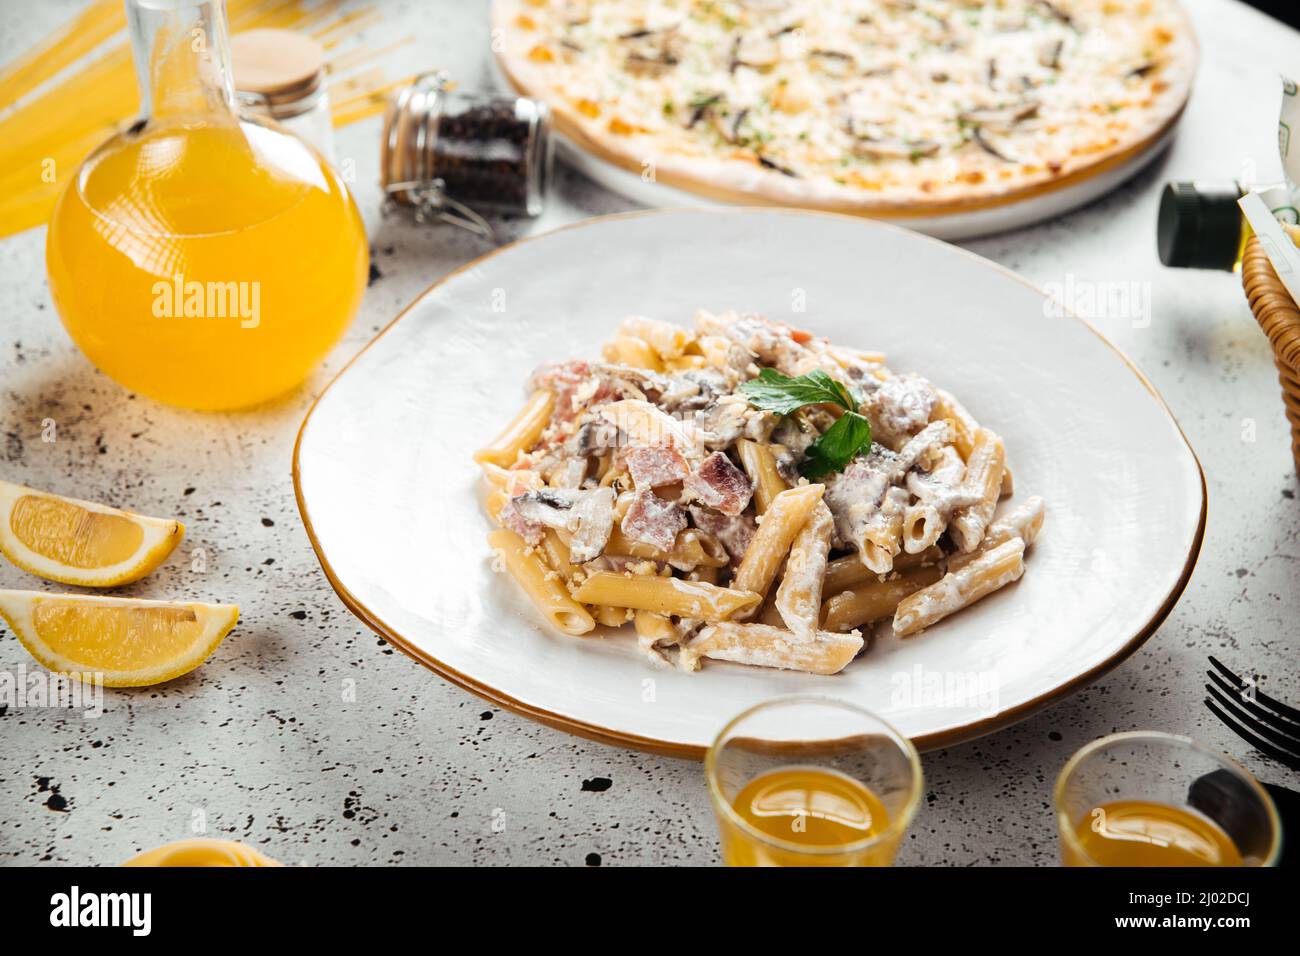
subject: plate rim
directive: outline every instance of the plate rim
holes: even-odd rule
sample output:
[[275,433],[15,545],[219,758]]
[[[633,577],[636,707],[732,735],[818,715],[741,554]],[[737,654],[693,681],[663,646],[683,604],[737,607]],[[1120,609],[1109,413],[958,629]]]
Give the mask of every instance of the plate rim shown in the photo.
[[1008,710],[954,728],[909,738],[920,752],[936,750],[977,739],[1017,723],[1070,696],[1108,673],[1134,653],[1162,624],[1182,596],[1199,559],[1207,524],[1208,490],[1204,469],[1192,444],[1163,397],[1137,365],[1090,322],[1015,271],[964,248],[892,223],[823,210],[765,206],[681,207],[631,211],[587,218],[515,240],[453,268],[418,294],[336,372],[314,398],[301,423],[294,442],[291,471],[296,503],[311,546],[330,586],[352,614],[404,654],[451,683],[491,703],[545,725],[596,742],[675,758],[702,760],[708,746],[681,743],[603,727],[528,704],[451,667],[415,645],[352,594],[333,569],[314,528],[303,491],[300,453],[304,434],[321,400],[364,354],[438,288],[500,253],[562,232],[615,221],[679,215],[785,215],[826,217],[899,233],[945,247],[1022,284],[1062,308],[1062,317],[1072,318],[1101,340],[1130,370],[1168,418],[1197,468],[1201,496],[1197,527],[1180,575],[1150,619],[1116,651],[1083,673]]

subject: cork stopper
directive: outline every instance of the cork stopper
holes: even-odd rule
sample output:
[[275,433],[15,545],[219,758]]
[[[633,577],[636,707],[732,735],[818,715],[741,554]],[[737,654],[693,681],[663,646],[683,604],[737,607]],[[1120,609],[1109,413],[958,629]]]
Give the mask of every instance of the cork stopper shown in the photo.
[[278,29],[254,29],[234,34],[231,39],[233,74],[236,89],[242,94],[250,94],[268,104],[272,109],[294,103],[314,93],[323,82],[324,64],[324,48],[314,40],[294,31]]

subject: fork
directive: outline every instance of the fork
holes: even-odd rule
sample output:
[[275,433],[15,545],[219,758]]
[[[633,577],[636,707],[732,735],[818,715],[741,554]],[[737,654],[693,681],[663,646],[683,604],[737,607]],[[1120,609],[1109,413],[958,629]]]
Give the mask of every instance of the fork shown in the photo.
[[1212,682],[1204,686],[1210,696],[1204,699],[1205,706],[1226,726],[1256,749],[1293,770],[1300,770],[1300,711],[1272,698],[1241,678],[1211,655],[1209,660],[1214,669],[1205,671]]

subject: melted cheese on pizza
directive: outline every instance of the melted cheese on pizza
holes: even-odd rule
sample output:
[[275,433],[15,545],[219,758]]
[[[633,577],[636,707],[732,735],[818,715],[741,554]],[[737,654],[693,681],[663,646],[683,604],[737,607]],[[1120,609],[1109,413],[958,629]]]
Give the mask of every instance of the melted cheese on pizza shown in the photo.
[[864,196],[875,202],[960,200],[1005,191],[1060,176],[1152,135],[1180,109],[1195,56],[1188,26],[1173,0],[591,0],[508,0],[509,21],[497,20],[507,71],[531,93],[542,96],[594,141],[651,171],[659,164],[743,189],[765,181],[790,197]]

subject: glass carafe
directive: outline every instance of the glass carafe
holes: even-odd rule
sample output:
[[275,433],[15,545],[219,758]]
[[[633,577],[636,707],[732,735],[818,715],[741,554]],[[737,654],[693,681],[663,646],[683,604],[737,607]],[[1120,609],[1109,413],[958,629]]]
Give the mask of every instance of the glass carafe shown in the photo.
[[314,148],[268,120],[237,114],[230,68],[223,0],[127,0],[128,22],[142,96],[142,120],[94,150],[63,191],[49,226],[46,252],[51,294],[68,333],[92,362],[125,387],[164,402],[201,409],[230,409],[252,405],[296,387],[340,338],[359,306],[368,278],[368,249],[361,217],[341,177]]

